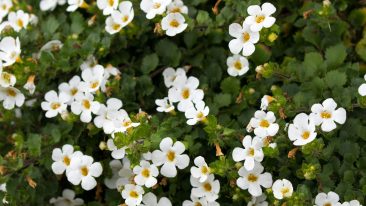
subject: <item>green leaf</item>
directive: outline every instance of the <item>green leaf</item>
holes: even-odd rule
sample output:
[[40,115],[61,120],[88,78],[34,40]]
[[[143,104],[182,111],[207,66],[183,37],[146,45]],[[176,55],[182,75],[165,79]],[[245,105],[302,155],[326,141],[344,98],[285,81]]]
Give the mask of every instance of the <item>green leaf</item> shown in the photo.
[[33,156],[40,156],[41,152],[41,141],[42,137],[38,134],[30,134],[29,136],[28,134],[27,143],[26,141],[29,151],[29,153]]
[[328,67],[332,67],[332,68],[342,65],[345,60],[347,56],[346,48],[343,44],[340,44],[333,46],[326,49],[325,56]]
[[164,39],[160,41],[159,41],[155,47],[155,49],[157,53],[161,58],[162,62],[162,64],[167,65],[174,67],[178,66],[180,62],[181,56],[182,56],[181,52],[175,43],[171,42],[170,40]]
[[362,60],[366,61],[366,36],[365,36],[357,43],[356,47],[356,51],[357,53],[361,58]]
[[157,67],[159,63],[159,59],[157,54],[155,53],[154,53],[145,56],[142,61],[141,69],[144,74],[148,74],[152,71]]
[[60,25],[59,21],[54,17],[56,16],[49,16],[46,21],[42,24],[41,23],[42,31],[45,33],[50,35],[54,33],[59,27]]
[[224,93],[219,94],[215,95],[214,100],[215,103],[218,108],[227,106],[231,104],[231,99],[232,99],[230,94]]
[[329,88],[342,87],[347,81],[347,75],[344,73],[337,70],[332,70],[334,71],[331,71],[326,74],[324,79],[326,84]]
[[240,80],[236,79],[238,78],[231,77],[227,77],[222,81],[220,86],[221,90],[225,93],[230,93],[235,95],[239,93],[240,87]]

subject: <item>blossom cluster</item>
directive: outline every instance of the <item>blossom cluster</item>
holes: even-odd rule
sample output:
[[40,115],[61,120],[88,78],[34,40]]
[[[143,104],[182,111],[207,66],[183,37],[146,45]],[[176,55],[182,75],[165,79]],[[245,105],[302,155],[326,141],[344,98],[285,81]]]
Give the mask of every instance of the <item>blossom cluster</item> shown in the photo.
[[74,151],[73,145],[66,144],[61,148],[55,148],[52,153],[52,159],[54,162],[51,167],[54,173],[58,175],[66,174],[68,181],[74,185],[80,185],[85,190],[90,190],[94,188],[97,184],[95,178],[100,176],[103,170],[102,165],[98,162],[94,162],[93,157],[86,155],[79,151]]
[[114,135],[114,133],[122,132],[126,132],[129,128],[138,126],[140,123],[133,123],[125,110],[122,108],[123,104],[121,100],[114,98],[110,98],[106,101],[106,105],[99,102],[94,99],[94,95],[99,91],[106,92],[106,85],[110,77],[119,75],[119,70],[111,65],[104,67],[100,64],[96,64],[94,58],[90,58],[80,66],[82,71],[81,78],[77,75],[71,78],[69,82],[61,83],[58,88],[59,92],[52,90],[45,94],[45,100],[41,105],[46,112],[45,117],[50,118],[54,117],[60,114],[66,118],[68,114],[67,107],[70,106],[73,114],[80,115],[80,120],[85,123],[88,123],[92,121],[92,114],[96,115],[93,121],[97,128],[103,128],[104,133]]
[[170,36],[174,36],[182,32],[186,29],[188,25],[185,21],[185,18],[183,14],[188,14],[188,7],[184,5],[183,1],[181,0],[142,0],[140,4],[141,10],[145,12],[147,19],[153,19],[158,15],[162,15],[164,16],[161,21],[161,29],[165,31],[166,35]]
[[[261,7],[258,5],[252,5],[248,7],[247,11],[249,15],[245,19],[242,25],[236,23],[232,23],[229,27],[229,35],[235,38],[229,42],[229,48],[232,54],[234,55],[227,58],[228,74],[232,76],[241,76],[245,74],[249,69],[249,63],[247,57],[253,54],[255,50],[255,44],[259,42],[260,36],[260,31],[264,28],[268,28],[272,26],[275,22],[275,18],[270,16],[276,12],[276,8],[272,4],[267,2],[268,3],[263,3]],[[241,51],[242,55],[239,55]]]
[[[12,110],[15,106],[20,107],[24,104],[25,100],[24,94],[18,89],[15,86],[17,79],[15,75],[11,73],[9,68],[14,64],[22,61],[20,56],[21,52],[21,46],[19,38],[14,38],[10,36],[6,36],[0,40],[0,101],[3,101],[3,107],[8,110]],[[36,24],[38,20],[35,15],[26,13],[23,10],[11,11],[13,4],[11,0],[3,0],[0,3],[1,10],[0,8],[0,31],[3,32],[8,30],[12,30],[18,32],[23,29],[26,29],[30,23]],[[35,87],[34,83],[35,75],[30,75],[27,82],[23,87],[32,95],[35,91]],[[2,20],[7,16],[7,22]]]
[[162,112],[169,112],[173,113],[175,108],[172,103],[178,103],[177,106],[178,111],[184,112],[187,119],[187,125],[194,125],[198,122],[206,122],[206,117],[209,113],[209,108],[205,104],[203,100],[204,96],[203,90],[198,89],[199,84],[199,80],[195,77],[187,77],[186,72],[183,68],[178,68],[175,70],[170,67],[165,69],[163,73],[165,86],[169,89],[168,93],[168,97],[162,99],[158,99],[154,102],[157,104],[157,111]]

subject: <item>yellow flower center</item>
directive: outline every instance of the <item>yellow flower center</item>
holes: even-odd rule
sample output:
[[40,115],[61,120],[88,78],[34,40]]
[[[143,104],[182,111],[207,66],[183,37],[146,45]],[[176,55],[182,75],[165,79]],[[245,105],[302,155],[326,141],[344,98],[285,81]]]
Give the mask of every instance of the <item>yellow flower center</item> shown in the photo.
[[83,107],[87,109],[90,109],[91,105],[89,100],[83,100],[82,103]]
[[322,117],[320,118],[326,119],[330,119],[332,116],[332,114],[326,111],[322,111],[324,112],[321,112],[320,116]]
[[161,4],[159,3],[154,3],[153,8],[156,9],[160,8]]
[[180,13],[181,11],[182,10],[178,7],[174,7],[176,8],[173,8],[169,11],[172,13]]
[[204,117],[204,114],[201,112],[200,112],[197,114],[197,118],[200,119]]
[[209,167],[205,166],[202,166],[201,171],[202,174],[207,174],[209,171]]
[[284,197],[289,191],[290,191],[288,187],[285,187],[281,189],[281,192]]
[[131,190],[133,191],[130,191],[129,196],[130,194],[130,197],[134,198],[138,198],[139,195],[138,194],[135,190]]
[[260,124],[258,124],[262,127],[268,128],[270,124],[269,123],[267,120],[261,120]]
[[302,138],[306,140],[307,139],[310,137],[310,132],[308,131],[304,131],[302,135]]
[[256,182],[258,178],[257,176],[253,174],[249,174],[247,178],[248,181],[251,182]]
[[97,88],[99,85],[99,81],[95,81],[91,83],[90,87],[93,89]]
[[190,93],[189,89],[185,88],[185,90],[184,88],[181,94],[183,98],[184,99],[188,99],[190,97]]
[[202,204],[198,202],[196,202],[194,206],[202,206]]
[[56,110],[57,109],[61,106],[60,103],[56,102],[52,102],[51,105],[50,105],[53,110]]
[[7,92],[8,96],[15,97],[16,95],[16,94],[15,90],[14,90],[10,88],[8,88]]
[[81,173],[83,176],[87,176],[89,172],[88,168],[85,166],[81,167],[80,171],[81,169]]
[[249,156],[254,156],[255,152],[256,151],[252,148],[249,148],[248,153]]
[[17,21],[17,25],[22,28],[24,25],[23,20],[22,19],[18,19]]
[[113,30],[119,30],[121,26],[121,25],[115,23],[115,24],[112,25]]
[[11,80],[12,75],[8,74],[10,73],[4,72],[2,74],[2,78],[9,84]]
[[234,64],[234,68],[238,70],[241,70],[242,69],[242,65],[240,61],[236,61]]
[[123,22],[127,22],[129,18],[128,14],[127,16],[126,14],[125,16],[123,16],[122,20]]
[[108,0],[108,4],[111,6],[115,5],[114,4],[114,0]]
[[332,206],[332,204],[328,202],[329,203],[326,203],[322,206]]
[[2,7],[3,10],[7,10],[7,5],[5,4],[3,4]]
[[146,178],[150,177],[150,170],[146,168],[144,168],[141,173],[142,176]]
[[247,42],[250,38],[250,34],[248,32],[244,32],[243,34],[243,38],[244,42]]
[[173,27],[177,28],[180,24],[177,20],[173,19],[170,23],[170,26]]
[[125,122],[124,120],[122,124],[123,126],[124,127],[129,127],[130,126],[132,122],[129,120],[125,120]]
[[167,159],[171,162],[173,162],[175,159],[175,152],[173,151],[168,151],[166,155]]
[[212,189],[212,187],[210,183],[205,183],[203,186],[203,188],[206,190],[204,191],[210,192]]
[[76,88],[72,88],[70,92],[73,97],[78,91],[78,89]]
[[258,23],[262,23],[265,19],[265,16],[261,15],[259,15],[255,17],[255,21]]
[[64,156],[63,161],[65,165],[69,166],[70,165],[70,161],[71,161],[69,157],[68,156]]

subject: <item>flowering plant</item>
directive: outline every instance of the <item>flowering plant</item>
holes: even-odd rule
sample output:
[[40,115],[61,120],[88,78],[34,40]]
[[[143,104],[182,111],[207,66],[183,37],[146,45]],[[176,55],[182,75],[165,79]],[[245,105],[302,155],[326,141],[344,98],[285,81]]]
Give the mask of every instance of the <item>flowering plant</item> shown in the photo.
[[173,205],[194,206],[240,205],[309,206],[358,206],[366,204],[366,135],[366,82],[366,3],[362,1],[339,0],[309,1],[282,0],[269,2],[220,0],[212,2],[205,0],[0,0],[0,205],[86,205],[169,206]]

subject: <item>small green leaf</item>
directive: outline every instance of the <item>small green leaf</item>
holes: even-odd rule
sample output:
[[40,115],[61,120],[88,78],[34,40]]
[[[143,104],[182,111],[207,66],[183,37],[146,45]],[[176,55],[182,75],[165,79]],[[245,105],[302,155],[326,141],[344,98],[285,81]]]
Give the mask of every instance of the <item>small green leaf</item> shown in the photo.
[[145,56],[142,61],[141,69],[144,74],[148,74],[152,71],[157,67],[159,63],[159,59],[157,54],[155,53],[154,53]]
[[326,49],[325,56],[327,65],[330,67],[336,67],[341,65],[345,60],[347,56],[347,54],[345,46],[343,44],[339,44],[334,46],[333,46]]

